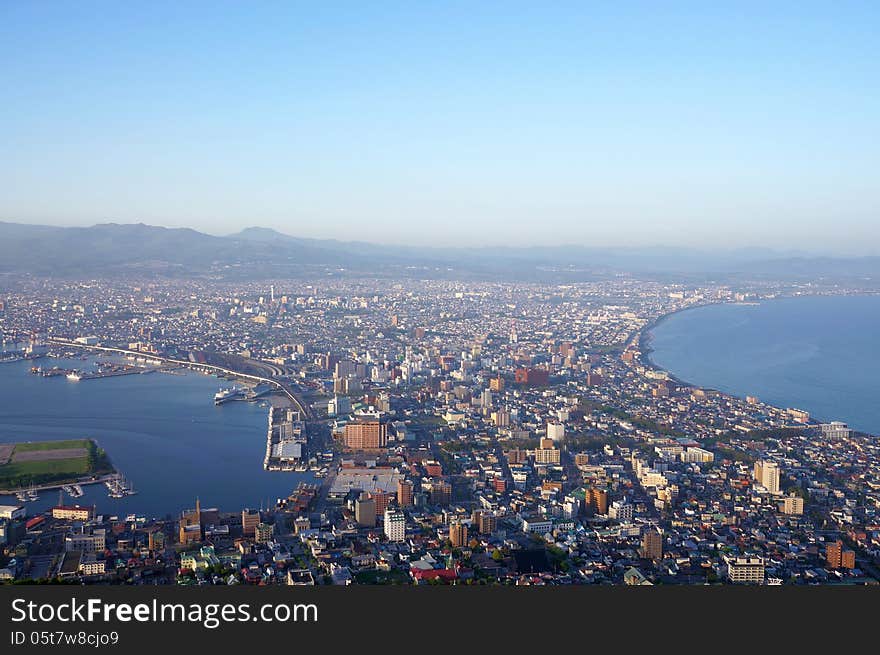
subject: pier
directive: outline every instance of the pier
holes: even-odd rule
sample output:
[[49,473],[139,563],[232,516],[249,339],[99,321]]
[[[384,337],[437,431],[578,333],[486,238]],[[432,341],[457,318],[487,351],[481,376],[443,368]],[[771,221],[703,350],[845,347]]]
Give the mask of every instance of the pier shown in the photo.
[[[183,368],[216,375],[223,375],[269,385],[286,396],[297,408],[305,420],[311,420],[315,417],[312,411],[295,390],[289,381],[269,377],[250,374],[214,365],[160,356],[150,354],[150,360],[160,364],[171,364],[179,368]],[[52,343],[78,349],[119,354],[129,357],[143,357],[143,353],[120,348],[90,345],[80,343],[67,339],[56,337],[49,337],[48,340]]]

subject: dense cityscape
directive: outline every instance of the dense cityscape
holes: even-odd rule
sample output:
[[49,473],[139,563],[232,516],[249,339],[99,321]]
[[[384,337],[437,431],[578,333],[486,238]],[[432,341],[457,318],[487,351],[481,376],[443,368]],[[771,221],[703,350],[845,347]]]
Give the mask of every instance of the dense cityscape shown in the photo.
[[[129,491],[112,469],[113,455],[87,443],[66,445],[69,456],[90,452],[88,475],[11,476],[1,493],[18,494],[19,503],[0,506],[0,578],[9,583],[54,582],[187,585],[464,584],[488,585],[657,584],[876,584],[880,578],[880,448],[875,437],[855,431],[832,416],[814,417],[799,407],[774,407],[753,396],[740,398],[681,382],[651,362],[651,327],[675,312],[713,303],[754,303],[789,296],[865,292],[853,286],[758,282],[747,285],[666,283],[621,275],[609,280],[566,284],[357,278],[330,270],[311,279],[234,282],[222,278],[185,281],[159,278],[74,281],[32,277],[7,280],[0,292],[0,363],[28,360],[35,375],[66,375],[70,380],[182,369],[229,378],[213,402],[262,402],[267,413],[265,476],[310,471],[315,482],[291,482],[289,496],[262,508],[212,507],[210,487],[177,517],[116,516],[111,499]],[[94,374],[56,367],[52,359],[88,355],[104,358]],[[96,507],[76,505],[77,488],[104,483],[112,497]],[[38,459],[33,446],[0,449],[0,468]],[[45,512],[28,512],[29,493],[59,494],[70,496]]]

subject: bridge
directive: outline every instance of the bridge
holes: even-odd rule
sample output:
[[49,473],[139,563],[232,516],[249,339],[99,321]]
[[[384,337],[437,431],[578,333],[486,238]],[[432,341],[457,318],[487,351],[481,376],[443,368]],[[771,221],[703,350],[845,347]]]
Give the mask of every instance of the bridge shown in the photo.
[[138,357],[144,357],[161,362],[181,366],[195,370],[220,374],[256,382],[269,384],[277,389],[291,400],[306,420],[314,420],[314,414],[298,393],[294,389],[289,381],[246,373],[214,365],[167,357],[154,354],[114,347],[83,344],[72,340],[56,337],[48,337],[49,341],[54,344],[68,346],[73,348]]

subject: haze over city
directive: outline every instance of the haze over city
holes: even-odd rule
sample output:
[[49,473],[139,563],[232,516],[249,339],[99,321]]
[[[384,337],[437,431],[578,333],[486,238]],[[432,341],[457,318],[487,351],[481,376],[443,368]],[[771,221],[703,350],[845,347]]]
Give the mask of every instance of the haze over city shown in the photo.
[[[499,635],[541,647],[591,644],[595,632],[705,650],[727,617],[747,616],[734,635],[774,651],[765,633],[813,637],[819,624],[836,640],[859,631],[858,613],[842,602],[761,589],[880,586],[880,359],[880,246],[876,234],[880,194],[879,4],[866,2],[395,3],[211,2],[95,2],[0,2],[0,538],[0,608],[12,606],[11,646],[112,646],[142,642],[189,646],[178,629],[212,650],[211,634],[247,634],[247,646],[310,645],[298,617],[313,617],[320,649],[381,643],[413,655],[434,642],[505,650]],[[488,595],[439,596],[429,590],[391,597],[322,593],[332,587],[483,586]],[[672,586],[754,588],[693,601],[658,598]],[[643,610],[629,594],[614,605],[611,586],[655,586]],[[553,588],[550,593],[501,597],[503,587]],[[588,585],[602,595],[594,601],[564,591]],[[524,630],[510,619],[540,617]],[[864,608],[877,599],[846,594]]]
[[557,4],[550,8],[524,3],[447,3],[433,7],[391,3],[323,8],[297,3],[152,3],[141,8],[95,1],[87,4],[6,3],[0,11],[0,130],[1,221],[82,226],[111,221],[191,228],[221,236],[258,224],[295,236],[417,245],[517,246],[572,244],[607,246],[765,247],[842,255],[876,255],[880,121],[876,3],[738,3],[725,8],[703,3]]

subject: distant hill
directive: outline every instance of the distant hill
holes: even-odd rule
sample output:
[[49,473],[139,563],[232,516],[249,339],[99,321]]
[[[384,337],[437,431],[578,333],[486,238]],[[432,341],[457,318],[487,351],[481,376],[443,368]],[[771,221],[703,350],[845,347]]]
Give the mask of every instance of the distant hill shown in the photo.
[[139,224],[100,224],[89,227],[58,227],[0,222],[0,272],[69,277],[148,273],[167,276],[218,276],[247,278],[294,277],[319,270],[336,274],[565,282],[599,279],[623,273],[667,279],[693,280],[758,278],[812,280],[822,278],[860,281],[870,284],[880,279],[880,257],[845,258],[813,257],[800,253],[781,253],[767,249],[709,251],[681,248],[603,248],[572,245],[520,248],[488,247],[431,248],[390,246],[363,242],[300,238],[256,225],[229,236],[214,236],[186,228],[168,228]]

